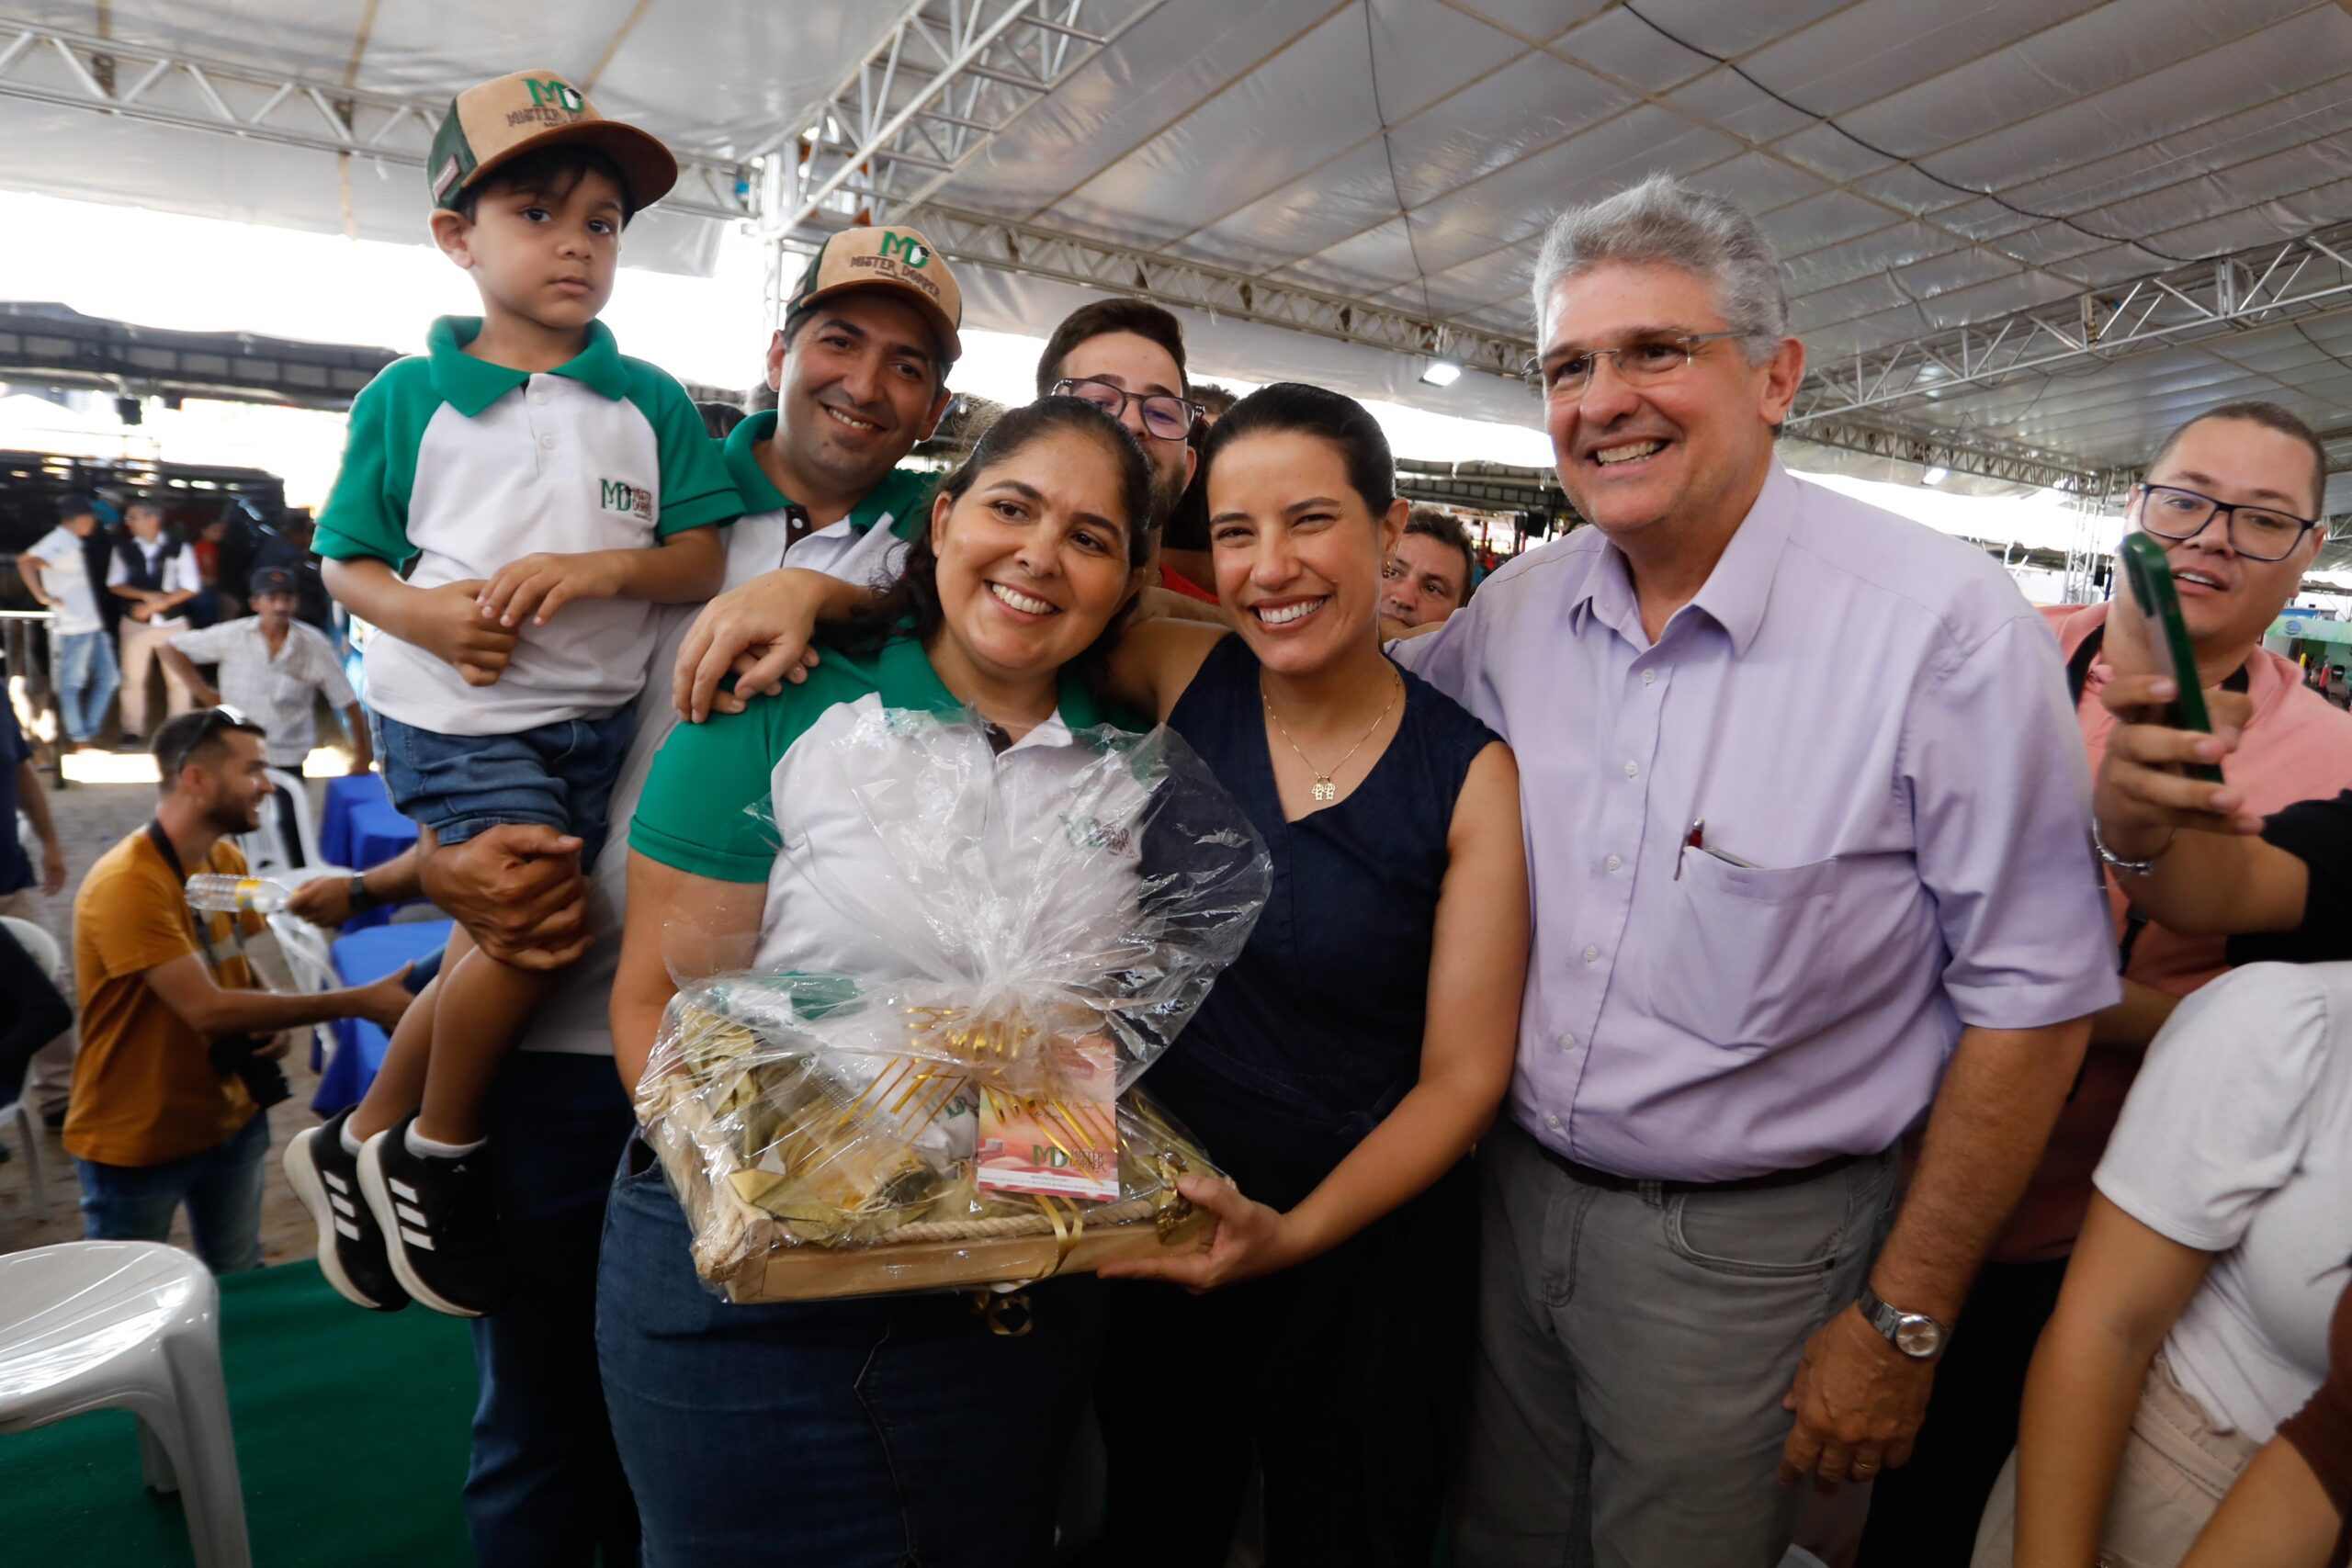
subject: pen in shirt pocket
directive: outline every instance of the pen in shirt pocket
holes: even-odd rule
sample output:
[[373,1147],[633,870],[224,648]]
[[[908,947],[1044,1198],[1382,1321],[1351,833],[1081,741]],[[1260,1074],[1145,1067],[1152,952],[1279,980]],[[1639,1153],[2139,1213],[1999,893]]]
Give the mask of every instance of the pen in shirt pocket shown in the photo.
[[1705,843],[1703,818],[1694,819],[1679,850],[1674,879],[1679,880],[1681,874],[1683,857],[1695,849],[1736,868],[1750,870],[1758,869],[1755,863]]

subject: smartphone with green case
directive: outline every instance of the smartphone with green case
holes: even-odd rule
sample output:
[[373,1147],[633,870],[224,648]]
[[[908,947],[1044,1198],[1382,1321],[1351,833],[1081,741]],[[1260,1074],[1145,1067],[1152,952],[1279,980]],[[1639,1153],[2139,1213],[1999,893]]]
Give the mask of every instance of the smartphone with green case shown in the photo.
[[[2117,553],[2130,592],[2147,632],[2154,660],[2161,672],[2174,680],[2178,694],[2166,705],[2162,722],[2166,728],[2208,733],[2212,729],[2199,684],[2192,645],[2184,622],[2169,564],[2161,543],[2136,529],[2122,539]],[[2188,775],[2210,783],[2222,783],[2223,773],[2217,764],[2195,763],[2188,766]]]

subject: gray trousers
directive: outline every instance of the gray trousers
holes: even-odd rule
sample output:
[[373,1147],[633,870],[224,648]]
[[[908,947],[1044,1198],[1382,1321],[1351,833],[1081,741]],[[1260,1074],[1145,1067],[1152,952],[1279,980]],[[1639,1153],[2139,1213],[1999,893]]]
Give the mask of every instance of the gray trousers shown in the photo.
[[1812,1181],[1765,1190],[1664,1194],[1653,1183],[1624,1192],[1581,1182],[1546,1158],[1531,1136],[1505,1119],[1481,1146],[1480,1329],[1454,1546],[1459,1567],[1770,1568],[1783,1558],[1803,1493],[1777,1485],[1775,1470],[1792,1419],[1781,1407],[1808,1338],[1857,1296],[1892,1219],[1896,1182],[1894,1155],[1857,1162]]

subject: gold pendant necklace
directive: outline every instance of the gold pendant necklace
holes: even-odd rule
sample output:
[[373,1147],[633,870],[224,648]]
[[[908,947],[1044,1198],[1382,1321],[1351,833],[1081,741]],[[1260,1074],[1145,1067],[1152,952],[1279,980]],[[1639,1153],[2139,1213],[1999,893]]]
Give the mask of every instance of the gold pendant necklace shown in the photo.
[[1402,676],[1396,676],[1396,684],[1388,702],[1357,742],[1329,771],[1317,767],[1291,736],[1261,686],[1261,698],[1269,716],[1285,742],[1313,774],[1311,798],[1317,803],[1330,803],[1338,798],[1339,791],[1333,776],[1349,761],[1386,719],[1403,691]]

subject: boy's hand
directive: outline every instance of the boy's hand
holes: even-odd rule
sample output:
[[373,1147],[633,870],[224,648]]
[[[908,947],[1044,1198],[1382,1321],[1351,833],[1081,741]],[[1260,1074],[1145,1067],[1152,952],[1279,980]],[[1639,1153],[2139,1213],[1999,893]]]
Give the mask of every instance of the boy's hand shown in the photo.
[[616,597],[623,585],[610,560],[611,552],[560,554],[542,552],[523,557],[497,571],[479,593],[481,615],[505,627],[514,627],[527,618],[536,626],[545,626],[564,604],[577,599]]
[[485,585],[479,580],[469,580],[420,591],[397,635],[456,667],[469,684],[481,687],[493,684],[510,661],[518,635],[482,615],[478,602]]

